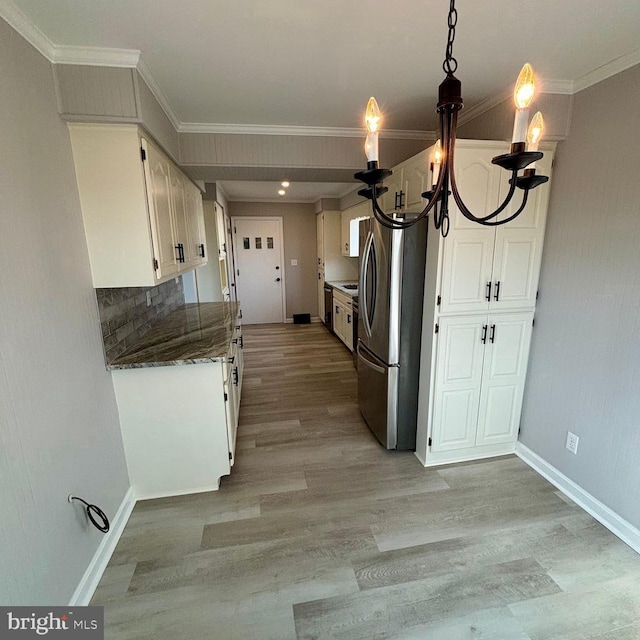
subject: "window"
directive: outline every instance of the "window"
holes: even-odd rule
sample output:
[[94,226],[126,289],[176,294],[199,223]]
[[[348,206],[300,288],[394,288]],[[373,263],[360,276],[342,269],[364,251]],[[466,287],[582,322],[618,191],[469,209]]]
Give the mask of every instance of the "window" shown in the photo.
[[243,247],[245,250],[249,250],[250,248],[250,240],[248,237],[244,237],[246,238],[243,238]]
[[273,237],[267,237],[267,248],[269,249],[273,249],[274,247]]
[[260,237],[256,237],[255,240],[255,248],[258,249],[262,249],[262,238]]

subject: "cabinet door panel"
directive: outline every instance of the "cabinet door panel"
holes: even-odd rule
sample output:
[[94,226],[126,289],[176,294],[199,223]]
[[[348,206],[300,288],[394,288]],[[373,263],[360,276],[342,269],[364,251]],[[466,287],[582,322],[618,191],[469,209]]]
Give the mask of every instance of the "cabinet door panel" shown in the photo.
[[[496,236],[493,273],[494,295],[499,281],[499,295],[497,300],[492,295],[491,310],[518,308],[533,308],[535,304],[541,263],[549,190],[549,182],[530,192],[527,207],[517,218],[503,226],[496,227]],[[519,189],[513,201],[500,217],[504,219],[513,213],[521,205],[522,197]],[[541,174],[550,175],[552,156],[548,152],[540,163],[538,169]],[[500,198],[506,197],[509,187],[507,177],[503,176]]]
[[184,263],[179,263],[179,269],[183,269],[192,260],[192,250],[188,232],[187,209],[187,201],[185,180],[179,172],[170,166],[170,175],[171,199],[173,208],[176,240],[176,246],[179,242],[183,246]]
[[517,439],[530,344],[533,317],[532,313],[489,316],[489,337],[493,336],[493,343],[489,340],[486,347],[483,370],[483,377],[476,444],[480,445],[513,442]]
[[491,282],[495,232],[490,228],[482,228],[477,226],[474,230],[451,233],[444,241],[444,255],[442,276],[441,313],[450,313],[487,311],[489,304],[487,297],[487,283]]
[[475,444],[476,431],[483,365],[483,327],[486,323],[486,316],[467,318],[441,318],[440,322],[434,403],[432,439],[432,451],[441,451],[471,447]]
[[188,226],[188,237],[190,245],[191,265],[196,266],[206,263],[208,258],[207,253],[204,224],[204,218],[201,193],[199,189],[189,181],[185,181],[187,198],[187,203],[186,210]]
[[400,192],[402,188],[402,169],[395,171],[392,176],[385,180],[383,184],[389,189],[381,198],[383,211],[388,214],[393,212],[395,210],[396,194]]
[[178,272],[179,268],[177,260],[175,232],[172,211],[170,177],[170,166],[168,162],[154,147],[143,140],[142,143],[147,153],[147,161],[145,165],[145,175],[150,213],[152,235],[154,247],[154,253],[159,263],[155,274],[158,279]]
[[[484,227],[468,220],[459,211],[451,198],[451,217],[449,234],[444,241],[444,249],[441,294],[441,313],[462,313],[488,310],[487,285],[492,279],[495,238],[495,228]],[[496,154],[491,150],[470,149],[458,149],[455,163],[458,188],[467,207],[476,215],[485,215],[494,210],[499,196],[500,177],[490,159]]]
[[405,194],[403,199],[406,204],[406,209],[414,212],[421,211],[426,203],[421,194],[431,188],[429,167],[426,153],[421,153],[415,163],[410,166],[405,167],[403,171],[403,190]]

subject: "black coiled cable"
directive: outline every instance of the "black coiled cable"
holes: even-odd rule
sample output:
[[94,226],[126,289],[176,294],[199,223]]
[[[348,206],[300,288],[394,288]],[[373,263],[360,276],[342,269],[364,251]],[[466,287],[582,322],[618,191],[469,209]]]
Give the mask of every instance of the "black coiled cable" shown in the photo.
[[[88,503],[84,499],[69,495],[69,502],[77,500],[83,503],[86,507],[87,516],[94,526],[100,531],[104,533],[108,532],[110,528],[110,524],[107,516],[98,506]],[[95,519],[94,514],[103,522],[101,524]]]

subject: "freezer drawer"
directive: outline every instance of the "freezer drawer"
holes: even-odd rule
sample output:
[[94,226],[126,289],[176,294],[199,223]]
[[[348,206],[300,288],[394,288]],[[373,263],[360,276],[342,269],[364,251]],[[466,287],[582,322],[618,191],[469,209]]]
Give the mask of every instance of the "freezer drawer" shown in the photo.
[[364,347],[362,342],[358,340],[357,352],[358,360],[358,386],[359,408],[364,418],[372,432],[386,449],[395,449],[397,445],[397,407],[399,367],[387,365]]

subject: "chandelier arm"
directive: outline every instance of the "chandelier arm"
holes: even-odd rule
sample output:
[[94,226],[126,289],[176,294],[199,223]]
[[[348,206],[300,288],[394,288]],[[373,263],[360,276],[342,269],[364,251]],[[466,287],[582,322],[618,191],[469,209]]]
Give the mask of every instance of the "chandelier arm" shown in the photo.
[[376,191],[376,185],[372,185],[372,211],[375,219],[381,224],[387,228],[392,229],[401,229],[412,225],[401,221],[395,220],[387,215],[378,205]]
[[474,221],[479,224],[493,227],[502,225],[507,223],[516,218],[525,208],[527,204],[529,191],[525,189],[523,195],[523,200],[520,207],[518,208],[516,212],[511,215],[503,220],[497,221],[488,221],[481,219]]
[[[451,146],[450,157],[451,173],[450,177],[451,189],[456,203],[462,214],[468,219],[474,222],[480,223],[489,221],[497,217],[503,211],[504,211],[511,201],[515,193],[516,187],[517,169],[512,170],[512,177],[510,181],[510,189],[501,205],[494,211],[486,216],[480,217],[475,215],[466,207],[458,190],[453,169],[454,159],[455,139],[455,134],[457,122],[457,112],[452,113],[453,124],[451,132],[450,148]],[[510,218],[499,224],[501,224],[514,218]]]

